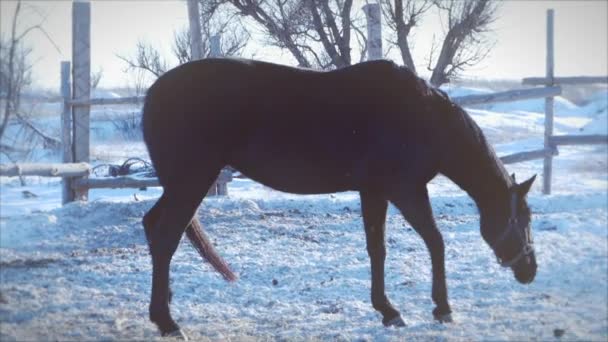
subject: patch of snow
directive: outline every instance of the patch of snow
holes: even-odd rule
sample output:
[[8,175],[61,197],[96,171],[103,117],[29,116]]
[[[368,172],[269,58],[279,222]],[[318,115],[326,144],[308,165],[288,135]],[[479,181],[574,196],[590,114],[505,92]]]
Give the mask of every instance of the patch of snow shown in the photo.
[[608,111],[608,91],[604,90],[603,91],[599,91],[595,93],[591,96],[589,101],[586,105],[582,106],[581,111],[585,113],[589,113],[589,116],[595,116],[600,115]]
[[[386,282],[388,295],[403,314],[407,328],[386,330],[369,302],[369,267],[358,201],[347,196],[256,199],[223,198],[206,199],[199,213],[209,235],[240,278],[235,284],[226,284],[204,263],[190,245],[183,241],[174,258],[172,272],[174,296],[172,308],[176,318],[193,339],[312,339],[421,340],[436,339],[483,340],[506,339],[513,340],[552,339],[553,329],[564,329],[568,339],[601,340],[607,336],[606,288],[608,260],[606,247],[607,201],[605,194],[533,196],[529,200],[536,214],[533,223],[539,268],[536,281],[527,287],[517,284],[510,273],[496,265],[490,250],[480,238],[476,211],[469,199],[462,195],[446,197],[433,195],[433,208],[446,243],[448,285],[456,323],[445,325],[434,323],[432,317],[430,260],[424,244],[393,207],[388,215]],[[3,220],[3,232],[9,227],[29,227],[30,233],[17,248],[0,245],[2,263],[0,291],[6,303],[0,305],[3,338],[26,339],[153,339],[157,337],[155,327],[146,319],[151,268],[140,220],[155,200],[125,203],[93,202],[73,204],[48,212]]]
[[588,123],[579,130],[583,134],[599,134],[608,135],[608,114],[605,109],[602,114],[597,115],[592,121]]
[[[495,112],[527,112],[544,113],[545,109],[545,100],[542,98],[538,99],[530,99],[511,102],[506,102],[484,105],[484,109],[486,109]],[[555,116],[560,116],[564,115],[571,116],[586,116],[586,113],[574,104],[561,96],[554,97],[554,110]]]

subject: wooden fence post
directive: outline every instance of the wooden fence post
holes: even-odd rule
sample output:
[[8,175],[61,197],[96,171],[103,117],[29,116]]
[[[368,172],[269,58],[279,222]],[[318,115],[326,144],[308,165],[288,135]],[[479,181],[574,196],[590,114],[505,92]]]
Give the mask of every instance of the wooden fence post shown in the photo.
[[[546,51],[546,86],[554,86],[554,10],[550,8],[547,12]],[[551,137],[553,134],[554,108],[554,97],[547,97],[545,100],[545,121],[544,144],[544,148],[547,150],[552,150],[555,148],[551,142]],[[543,194],[550,194],[551,192],[552,164],[553,154],[549,153],[544,157],[543,174]]]
[[203,58],[203,56],[201,30],[200,17],[199,4],[198,0],[188,0],[188,8],[189,26],[191,49],[191,55],[193,60],[199,60]]
[[214,35],[209,38],[210,42],[210,57],[215,57],[213,58],[222,57],[221,46],[221,36],[219,35]]
[[[210,51],[209,57],[216,58],[222,57],[221,48],[221,35],[214,35],[209,37],[209,41]],[[228,193],[227,186],[226,182],[218,181],[216,180],[209,189],[208,194],[210,196],[216,196],[220,195],[226,196]],[[226,171],[222,170],[218,178],[223,178],[222,173]]]
[[[73,98],[82,101],[88,101],[91,95],[90,62],[90,49],[91,9],[89,0],[81,0],[73,2],[72,21],[72,58],[73,68],[72,72],[73,92]],[[73,132],[73,162],[89,162],[90,144],[90,105],[84,105],[72,106]],[[88,200],[88,189],[84,188],[75,189],[75,200]]]
[[[199,60],[203,58],[202,42],[199,5],[198,0],[188,0],[187,4],[188,6],[189,27],[191,43],[191,54],[193,60]],[[218,183],[214,182],[208,191],[207,195],[212,196],[218,195]],[[214,49],[214,36],[210,40],[210,57],[217,57],[212,54],[217,52],[220,48]],[[216,42],[219,46],[219,38]]]
[[[71,92],[70,73],[71,63],[68,61],[61,61],[61,93],[63,100],[61,118],[61,140],[63,153],[62,158],[62,163],[73,163],[72,126],[71,107],[70,103],[71,99]],[[74,201],[75,197],[74,191],[72,188],[71,178],[62,178],[62,204]]]
[[383,58],[382,51],[382,42],[381,19],[381,11],[379,3],[370,3],[363,6],[363,11],[365,12],[367,21],[367,46],[368,60],[375,60]]

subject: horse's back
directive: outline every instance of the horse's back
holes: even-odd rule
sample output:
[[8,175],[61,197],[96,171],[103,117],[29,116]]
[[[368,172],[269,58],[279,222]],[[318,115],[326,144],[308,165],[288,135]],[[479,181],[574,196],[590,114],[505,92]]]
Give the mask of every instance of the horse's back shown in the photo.
[[257,181],[284,191],[303,193],[331,192],[357,189],[371,178],[383,178],[382,171],[403,169],[399,153],[403,153],[404,139],[419,133],[404,109],[396,78],[395,64],[388,62],[371,62],[330,72],[321,72],[254,61],[227,59],[210,59],[185,64],[166,73],[149,90],[144,111],[144,137],[160,179],[163,169],[187,165],[191,168],[204,167],[210,160],[234,167]]

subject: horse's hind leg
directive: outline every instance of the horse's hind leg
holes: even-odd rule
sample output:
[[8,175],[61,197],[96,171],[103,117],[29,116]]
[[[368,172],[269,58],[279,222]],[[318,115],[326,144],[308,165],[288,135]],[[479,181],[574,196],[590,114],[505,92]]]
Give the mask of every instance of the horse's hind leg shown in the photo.
[[162,207],[165,200],[165,196],[161,194],[161,196],[154,205],[145,215],[143,219],[143,224],[145,233],[149,247],[151,247],[151,241],[153,228],[154,228],[160,218],[162,211]]
[[438,229],[434,220],[426,186],[422,185],[413,189],[401,189],[400,194],[391,198],[391,202],[400,210],[406,220],[410,223],[413,228],[422,238],[430,253],[433,277],[432,282],[432,298],[437,307],[433,311],[434,318],[441,322],[452,322],[451,311],[448,301],[448,297],[445,273],[445,257],[444,242],[441,233]]
[[176,250],[184,231],[192,219],[209,186],[213,183],[217,174],[215,170],[204,175],[180,178],[178,185],[164,185],[164,192],[162,197],[144,218],[144,224],[152,258],[153,268],[152,291],[150,307],[150,319],[157,325],[163,336],[178,336],[185,337],[180,331],[178,326],[172,318],[169,309],[170,292],[169,283],[169,271],[171,258]]
[[373,307],[383,315],[383,324],[386,326],[405,326],[400,314],[392,305],[385,294],[384,273],[384,266],[386,254],[385,241],[385,223],[388,204],[387,200],[374,194],[368,193],[361,193],[361,201],[363,218],[366,235],[367,249],[370,258],[372,278],[371,291],[371,298]]

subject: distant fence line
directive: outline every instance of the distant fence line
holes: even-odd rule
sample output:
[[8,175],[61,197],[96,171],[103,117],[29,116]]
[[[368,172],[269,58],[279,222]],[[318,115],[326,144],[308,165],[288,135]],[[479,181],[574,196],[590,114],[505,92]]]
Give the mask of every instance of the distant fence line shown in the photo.
[[[78,48],[73,49],[72,59],[74,64],[72,70],[73,88],[70,82],[70,62],[61,62],[61,100],[63,107],[61,118],[62,126],[63,163],[53,164],[32,164],[0,165],[0,176],[26,176],[30,175],[59,177],[63,178],[63,203],[87,199],[89,189],[100,188],[137,188],[159,186],[157,178],[141,178],[130,176],[124,176],[108,178],[89,178],[90,171],[89,160],[89,135],[90,107],[94,105],[107,105],[140,104],[145,100],[144,96],[113,98],[90,98],[90,2],[73,2],[73,39]],[[506,164],[516,163],[539,159],[543,159],[543,193],[549,194],[551,190],[552,158],[558,155],[558,146],[567,145],[608,144],[608,135],[553,135],[553,119],[554,97],[561,94],[560,84],[608,83],[608,77],[554,77],[553,42],[553,10],[547,10],[547,65],[545,77],[537,77],[523,78],[522,83],[528,85],[545,85],[541,88],[520,89],[487,94],[452,97],[453,101],[463,106],[503,102],[510,102],[536,98],[545,98],[545,117],[544,148],[535,150],[520,152],[500,157],[501,161]],[[368,29],[370,42],[381,42],[380,20],[377,4],[368,4],[365,9],[369,25],[376,27]],[[208,194],[227,194],[227,183],[233,179],[231,171],[223,170]],[[198,1],[188,1],[188,9],[192,19],[197,10]],[[212,51],[211,55],[219,57],[219,37],[215,36],[211,47],[217,51]],[[192,44],[193,56],[202,56],[199,44]],[[378,48],[368,50],[368,59],[378,58]],[[190,26],[191,33],[201,29],[191,19]]]

